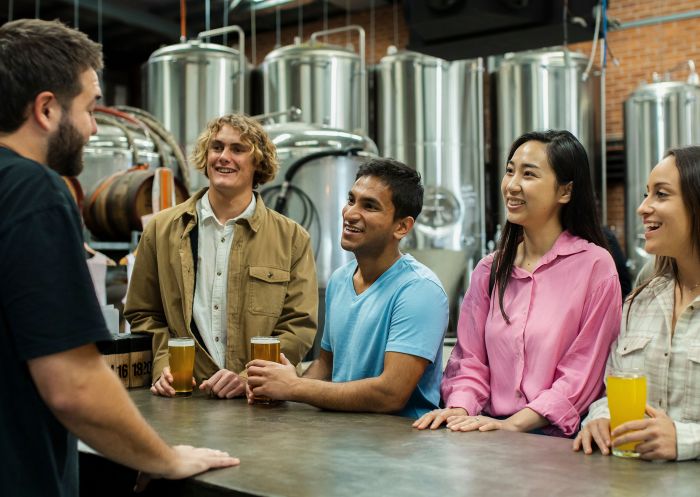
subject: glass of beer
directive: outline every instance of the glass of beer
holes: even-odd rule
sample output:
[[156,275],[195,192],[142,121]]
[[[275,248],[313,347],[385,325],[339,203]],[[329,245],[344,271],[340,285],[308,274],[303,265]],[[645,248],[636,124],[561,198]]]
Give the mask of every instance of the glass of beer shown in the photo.
[[[621,424],[634,420],[640,420],[644,418],[646,402],[646,394],[647,388],[646,377],[640,370],[632,369],[613,371],[607,378],[607,394],[611,420],[611,431]],[[636,443],[629,443],[612,448],[613,455],[620,457],[636,458],[640,455],[635,451]]]
[[195,352],[194,338],[170,338],[168,342],[169,354],[169,362],[171,373],[173,377],[173,383],[172,385],[175,390],[177,396],[191,396],[193,387],[192,383]]
[[[280,341],[278,337],[264,336],[256,336],[251,338],[250,347],[251,359],[253,360],[257,359],[281,363],[280,356]],[[254,396],[253,403],[268,404],[273,403],[272,399],[262,396]]]

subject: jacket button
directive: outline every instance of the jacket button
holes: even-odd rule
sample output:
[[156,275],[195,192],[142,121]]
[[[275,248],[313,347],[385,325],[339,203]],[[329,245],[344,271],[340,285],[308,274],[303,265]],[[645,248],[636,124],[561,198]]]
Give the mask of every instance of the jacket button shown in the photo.
[[272,278],[273,274],[272,272],[268,272],[267,276],[268,278]]

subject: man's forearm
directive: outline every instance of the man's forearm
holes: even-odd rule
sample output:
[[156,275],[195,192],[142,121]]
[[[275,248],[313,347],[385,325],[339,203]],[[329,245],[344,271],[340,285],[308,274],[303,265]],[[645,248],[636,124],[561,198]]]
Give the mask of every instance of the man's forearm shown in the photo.
[[397,412],[403,408],[408,399],[393,391],[385,385],[381,377],[371,378],[349,382],[337,383],[304,377],[299,379],[290,392],[292,401],[303,402],[323,409],[347,411],[388,413]]
[[322,361],[318,360],[314,360],[309,366],[303,374],[302,377],[308,379],[320,380],[325,381],[330,381],[332,372]]
[[92,345],[55,355],[30,361],[30,370],[42,396],[61,423],[84,442],[105,456],[129,467],[158,475],[170,472],[176,460],[176,453],[155,432],[145,421],[128,396],[124,388]]

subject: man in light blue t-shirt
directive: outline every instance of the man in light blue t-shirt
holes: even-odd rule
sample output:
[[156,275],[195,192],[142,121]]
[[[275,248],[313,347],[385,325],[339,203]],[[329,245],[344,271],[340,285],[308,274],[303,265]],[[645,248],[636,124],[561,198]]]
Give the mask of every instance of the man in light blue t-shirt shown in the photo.
[[309,367],[302,377],[298,377],[293,366],[283,356],[281,364],[257,360],[248,363],[248,396],[261,395],[274,399],[304,402],[324,409],[394,413],[416,419],[439,405],[442,342],[448,319],[448,300],[438,278],[426,267],[409,255],[401,255],[398,244],[411,230],[422,208],[423,190],[419,174],[401,163],[388,159],[373,159],[361,166],[343,211],[344,226],[340,246],[354,253],[356,259],[335,271],[328,284],[326,295],[326,319],[320,355]]

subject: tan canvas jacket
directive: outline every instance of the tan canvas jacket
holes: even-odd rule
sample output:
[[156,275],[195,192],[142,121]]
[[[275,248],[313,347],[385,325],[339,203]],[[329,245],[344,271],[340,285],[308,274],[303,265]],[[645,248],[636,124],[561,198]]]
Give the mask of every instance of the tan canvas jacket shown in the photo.
[[[227,347],[225,368],[241,374],[249,358],[250,338],[257,335],[278,336],[281,341],[281,350],[293,364],[300,362],[313,343],[317,326],[318,294],[315,264],[308,233],[295,222],[266,207],[259,195],[255,192],[257,204],[252,218],[238,220],[230,255],[227,294]],[[193,337],[191,328],[195,281],[195,271],[189,233],[197,226],[196,201],[204,195],[204,189],[185,202],[158,214],[147,224],[140,242],[127,296],[125,316],[134,331],[153,334],[153,380],[159,378],[164,367],[168,366],[168,336]],[[197,382],[212,376],[219,368],[201,344],[197,343],[194,374]]]

